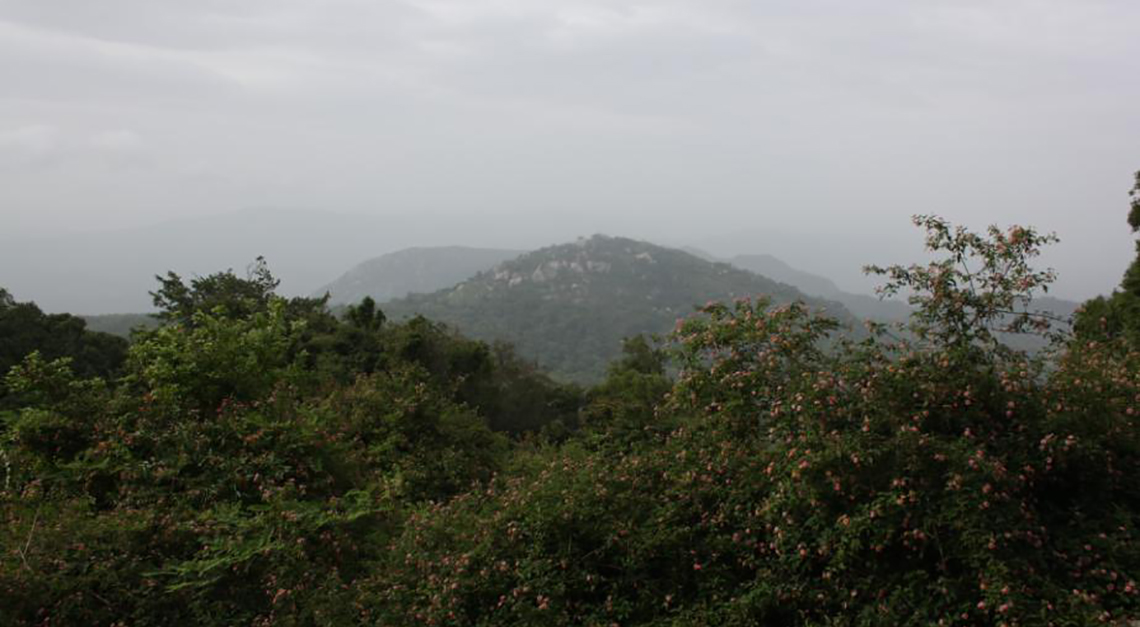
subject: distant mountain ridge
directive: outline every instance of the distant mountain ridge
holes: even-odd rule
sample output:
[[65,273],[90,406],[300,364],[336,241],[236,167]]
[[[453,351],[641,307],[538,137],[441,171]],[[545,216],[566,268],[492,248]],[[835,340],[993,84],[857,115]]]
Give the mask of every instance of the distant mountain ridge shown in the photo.
[[[857,317],[884,322],[902,322],[908,320],[913,308],[909,304],[900,299],[881,299],[875,296],[844,291],[828,278],[794,268],[774,256],[763,254],[738,255],[726,261],[733,265],[794,286],[807,294],[840,302]],[[1033,301],[1031,309],[1048,312],[1061,318],[1071,317],[1081,303],[1041,294]]]
[[597,235],[577,242],[544,248],[499,264],[454,286],[428,294],[416,294],[382,304],[388,316],[398,318],[420,314],[452,325],[465,334],[482,340],[512,342],[523,357],[532,359],[561,378],[584,382],[599,379],[608,363],[620,354],[621,339],[639,334],[662,334],[671,330],[678,319],[692,314],[695,307],[709,301],[768,295],[778,304],[802,300],[848,323],[856,323],[855,317],[839,303],[807,296],[793,287],[726,264],[704,260],[687,252],[630,239]]
[[106,333],[130,339],[132,330],[137,328],[150,329],[158,327],[161,323],[159,319],[150,314],[101,314],[80,316],[86,321],[88,330]]
[[334,281],[314,292],[314,296],[330,295],[330,305],[356,304],[367,295],[379,302],[400,298],[412,293],[425,293],[454,285],[500,263],[519,256],[526,251],[453,246],[437,247],[414,247],[382,255],[360,263]]
[[258,256],[264,256],[281,283],[279,293],[291,296],[309,294],[363,259],[414,245],[427,246],[461,241],[477,245],[489,241],[483,217],[474,214],[442,221],[428,214],[396,213],[381,216],[314,210],[260,208],[186,218],[146,226],[85,233],[62,232],[33,237],[13,237],[0,228],[0,285],[22,300],[35,301],[45,312],[70,312],[89,315],[152,311],[154,306],[148,292],[158,287],[154,277],[172,270],[185,277],[202,276],[232,268],[239,277]]
[[67,311],[82,314],[103,314],[152,311],[153,305],[148,292],[157,288],[156,276],[172,270],[185,277],[204,275],[231,268],[240,276],[257,255],[263,255],[282,282],[280,292],[288,294],[307,293],[356,261],[379,250],[392,250],[396,238],[386,232],[382,221],[366,217],[314,211],[243,210],[215,216],[191,218],[144,227],[87,234],[62,234],[40,238],[4,239],[0,232],[0,284],[23,298],[34,300],[48,311]]
[[794,268],[777,258],[766,254],[736,255],[727,261],[735,266],[794,286],[809,295],[834,300],[841,303],[857,317],[884,322],[896,322],[908,320],[912,308],[904,301],[883,299],[870,295],[847,292],[838,287],[834,282],[827,278]]
[[768,254],[745,254],[735,256],[724,261],[736,266],[787,284],[795,286],[806,293],[819,296],[844,293],[833,281],[827,278],[794,268],[780,259]]

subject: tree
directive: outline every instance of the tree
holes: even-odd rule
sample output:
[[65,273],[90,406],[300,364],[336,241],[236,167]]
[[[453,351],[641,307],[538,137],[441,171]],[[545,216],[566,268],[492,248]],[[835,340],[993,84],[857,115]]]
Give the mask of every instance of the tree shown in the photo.
[[[68,314],[45,314],[32,302],[18,303],[9,292],[0,287],[0,380],[10,368],[19,363],[30,353],[37,351],[47,360],[66,358],[71,360],[71,368],[81,377],[108,377],[117,372],[124,362],[127,352],[127,340],[111,335],[87,330],[85,320]],[[0,408],[5,404],[3,387],[0,387]],[[16,401],[9,398],[8,405]]]
[[386,317],[382,310],[376,307],[375,301],[369,296],[365,296],[362,300],[359,305],[349,307],[345,315],[345,319],[351,324],[356,327],[366,331],[373,331],[379,329],[386,322]]
[[623,356],[610,364],[606,380],[588,391],[586,406],[581,411],[583,426],[589,430],[602,435],[606,444],[621,447],[645,439],[648,435],[667,431],[670,425],[660,419],[656,410],[672,387],[672,382],[666,371],[668,356],[665,350],[642,334],[623,340]]
[[1051,269],[1035,270],[1029,262],[1039,255],[1041,246],[1059,241],[1055,235],[1039,233],[1032,228],[1013,226],[1005,230],[990,225],[985,235],[971,232],[960,226],[956,228],[937,216],[918,215],[911,220],[926,231],[926,248],[943,256],[925,265],[866,266],[865,272],[885,276],[888,281],[877,291],[886,297],[905,293],[916,310],[907,328],[920,342],[974,356],[987,351],[1007,352],[1000,339],[1003,334],[1031,333],[1048,336],[1055,333],[1054,323],[1066,322],[1049,313],[1030,309],[1032,300],[1037,291],[1046,292],[1057,274]]
[[65,360],[47,361],[34,353],[10,371],[6,384],[25,400],[19,412],[0,412],[0,545],[19,549],[0,551],[0,624],[42,624],[49,615],[53,623],[90,625],[133,624],[353,624],[361,615],[353,585],[387,545],[387,535],[400,524],[405,509],[421,502],[445,500],[500,471],[508,440],[491,432],[474,409],[458,402],[422,368],[406,360],[339,386],[296,350],[308,325],[290,317],[285,299],[268,296],[265,310],[235,318],[226,306],[192,313],[189,326],[177,320],[135,338],[124,375],[111,384],[76,378]]
[[1134,418],[1140,391],[1136,352],[1129,358],[1085,346],[1045,370],[999,343],[996,333],[1003,329],[1034,331],[1038,321],[1025,300],[1051,277],[1027,266],[1046,237],[1020,227],[977,235],[933,217],[917,219],[945,261],[886,269],[892,288],[909,294],[919,310],[913,333],[902,346],[882,333],[859,343],[824,344],[837,325],[799,304],[771,308],[768,302],[711,303],[674,333],[680,372],[660,411],[679,423],[662,437],[626,447],[583,447],[578,441],[536,454],[529,473],[496,480],[485,488],[422,512],[394,542],[389,563],[360,587],[385,624],[487,625],[919,625],[1059,625],[1124,624],[1140,615],[1140,488],[1140,434]]
[[[176,272],[169,271],[165,277],[155,275],[161,286],[151,294],[154,304],[159,310],[157,317],[167,322],[177,322],[192,327],[195,312],[214,313],[219,307],[223,316],[233,319],[246,318],[255,312],[266,312],[280,282],[273,276],[264,257],[259,256],[247,269],[245,278],[238,277],[231,269],[206,276],[193,278],[188,285]],[[287,301],[286,312],[290,318],[298,319],[321,314],[328,299],[328,295],[321,298],[292,298]]]
[[[1075,318],[1074,327],[1077,337],[1083,340],[1120,341],[1133,346],[1140,345],[1140,239],[1136,243],[1137,256],[1126,271],[1119,289],[1108,297],[1100,296],[1085,302]],[[1129,193],[1131,200],[1128,221],[1133,233],[1140,231],[1140,170],[1135,175],[1135,184]]]

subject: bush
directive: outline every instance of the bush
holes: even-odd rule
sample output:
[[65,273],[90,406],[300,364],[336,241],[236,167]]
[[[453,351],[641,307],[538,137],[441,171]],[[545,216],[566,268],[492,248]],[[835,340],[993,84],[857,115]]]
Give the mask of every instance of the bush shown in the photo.
[[[999,343],[996,330],[1039,329],[1025,299],[1050,277],[1021,265],[1045,239],[1024,228],[977,237],[932,219],[922,219],[933,247],[951,251],[950,262],[888,270],[897,289],[911,289],[920,315],[899,343],[884,334],[828,352],[820,348],[834,324],[797,305],[771,309],[764,303],[711,304],[675,333],[683,371],[660,413],[682,422],[660,446],[593,452],[576,444],[545,452],[531,471],[417,513],[391,548],[390,561],[366,588],[379,624],[495,625],[514,624],[851,624],[1082,624],[1137,617],[1140,558],[1136,546],[1140,462],[1134,405],[1140,398],[1136,357],[1089,346],[1075,348],[1051,369]],[[978,274],[959,265],[983,256]]]
[[100,380],[76,380],[65,360],[46,362],[35,353],[9,374],[8,383],[29,405],[4,417],[0,544],[13,548],[0,555],[0,616],[4,624],[257,624],[325,624],[345,622],[358,615],[352,583],[371,570],[389,537],[399,528],[406,508],[418,502],[446,498],[490,477],[501,465],[506,444],[474,412],[452,401],[419,366],[404,363],[327,392],[319,372],[305,369],[306,355],[296,349],[305,327],[286,313],[283,301],[270,299],[265,309],[239,318],[224,312],[193,312],[190,326],[177,321],[143,335],[131,349],[126,376],[109,388]]
[[[560,417],[578,396],[548,383],[503,352],[457,338],[425,320],[388,329],[374,313],[354,315],[353,332],[370,339],[357,355],[336,336],[325,344],[271,295],[247,312],[193,310],[188,318],[141,336],[119,381],[76,378],[65,361],[30,355],[6,379],[26,405],[2,416],[0,519],[0,621],[6,624],[753,625],[1073,625],[1122,623],[1140,618],[1140,485],[1140,353],[1121,340],[1076,339],[1052,359],[1030,357],[1001,343],[1009,331],[1051,332],[1050,320],[1030,309],[1029,298],[1051,278],[1025,263],[1049,237],[1019,228],[977,236],[933,218],[919,218],[939,259],[928,265],[885,268],[889,291],[907,292],[919,313],[907,329],[879,329],[860,343],[832,338],[836,324],[798,303],[774,308],[764,299],[709,304],[672,335],[675,381],[661,351],[635,339],[604,383],[589,392],[582,433],[552,427],[520,445],[489,430],[485,415],[521,428],[539,424],[542,406]],[[305,346],[329,347],[328,361],[310,358]],[[531,383],[539,386],[515,405],[503,405]]]

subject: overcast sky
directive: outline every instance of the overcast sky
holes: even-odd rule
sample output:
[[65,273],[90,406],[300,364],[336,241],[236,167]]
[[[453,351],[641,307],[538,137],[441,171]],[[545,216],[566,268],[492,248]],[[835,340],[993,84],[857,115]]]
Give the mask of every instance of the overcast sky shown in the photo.
[[[1064,242],[1046,259],[1061,272],[1062,295],[1080,299],[1113,288],[1134,251],[1124,218],[1132,172],[1140,168],[1140,8],[1138,0],[674,0],[634,2],[621,0],[0,0],[0,236],[132,227],[253,207],[282,207],[385,216],[487,216],[484,232],[474,228],[461,243],[536,246],[595,232],[711,247],[721,254],[773,251],[820,272],[850,258],[878,262],[884,250],[918,241],[907,219],[913,212],[936,213],[973,227],[1020,222],[1058,233]],[[857,267],[838,282],[857,284]]]

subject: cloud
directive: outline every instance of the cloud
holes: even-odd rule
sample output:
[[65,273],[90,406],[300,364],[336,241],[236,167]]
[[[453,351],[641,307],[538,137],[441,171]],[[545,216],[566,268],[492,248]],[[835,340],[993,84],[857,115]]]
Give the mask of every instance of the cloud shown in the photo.
[[143,140],[136,132],[128,130],[107,130],[93,134],[89,139],[90,146],[99,151],[118,153],[134,152],[140,150],[144,144]]
[[0,130],[0,168],[35,167],[46,165],[57,156],[61,148],[62,141],[60,132],[56,127],[49,125],[37,124],[6,130]]
[[32,125],[0,132],[0,148],[12,151],[36,155],[47,154],[54,151],[59,146],[59,130],[53,126],[45,125]]
[[[865,0],[655,0],[200,0],[6,0],[0,11],[0,185],[27,210],[91,216],[78,207],[109,207],[122,223],[198,211],[287,204],[382,213],[427,208],[442,214],[492,209],[503,214],[548,211],[588,232],[643,223],[678,241],[696,229],[741,232],[752,229],[909,236],[907,216],[919,210],[937,212],[963,223],[1026,222],[1087,243],[1116,235],[1121,189],[1136,164],[1140,83],[1134,80],[1140,4],[1130,0]],[[1126,241],[1119,259],[1086,251],[1099,267],[1080,276],[1111,287],[1131,249]]]
[[[112,129],[89,132],[62,129],[53,125],[35,124],[12,129],[0,131],[0,167],[11,173],[19,171],[24,172],[54,173],[70,177],[85,177],[95,174],[102,176],[108,175],[107,167],[116,168],[140,164],[139,159],[145,151],[145,142],[138,132],[127,129]],[[10,188],[17,186],[14,181]]]

